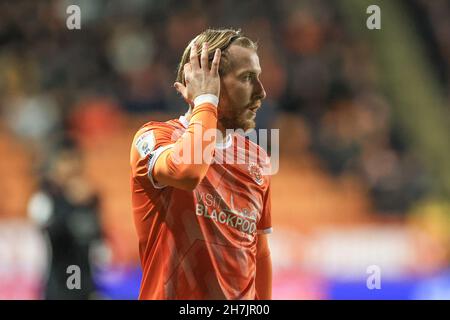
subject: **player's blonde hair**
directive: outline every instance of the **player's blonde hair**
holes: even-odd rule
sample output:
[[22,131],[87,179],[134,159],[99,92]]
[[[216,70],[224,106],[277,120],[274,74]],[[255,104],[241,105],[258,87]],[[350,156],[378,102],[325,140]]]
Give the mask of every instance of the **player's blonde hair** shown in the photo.
[[253,41],[241,33],[241,30],[227,29],[207,29],[192,40],[185,49],[178,67],[177,76],[176,81],[185,85],[184,72],[184,65],[189,62],[191,45],[195,43],[198,49],[197,56],[200,56],[203,43],[207,41],[209,45],[208,50],[209,63],[211,64],[214,56],[214,53],[217,48],[221,49],[221,56],[219,68],[219,74],[222,75],[226,74],[230,66],[229,56],[228,58],[227,50],[231,44],[237,45],[246,48],[257,50],[257,43]]

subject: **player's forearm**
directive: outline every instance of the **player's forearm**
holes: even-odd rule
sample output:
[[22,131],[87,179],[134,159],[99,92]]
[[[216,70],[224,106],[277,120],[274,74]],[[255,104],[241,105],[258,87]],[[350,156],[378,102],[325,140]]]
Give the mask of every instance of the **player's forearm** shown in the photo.
[[272,298],[272,264],[271,255],[269,254],[262,257],[257,258],[256,263],[256,289],[259,299],[264,300],[268,300]]
[[[205,103],[194,108],[189,124],[188,128],[182,136],[175,144],[168,158],[168,162],[169,168],[173,174],[180,174],[186,176],[203,178],[207,171],[212,159],[216,139],[217,117],[217,108],[211,104]],[[208,138],[204,135],[208,131]]]
[[[204,103],[194,108],[188,127],[183,135],[177,141],[174,146],[161,154],[160,159],[157,160],[154,170],[155,177],[163,183],[184,189],[192,190],[205,176],[213,157],[214,148],[216,139],[217,117],[217,107],[209,103]],[[208,132],[207,136],[204,134]]]

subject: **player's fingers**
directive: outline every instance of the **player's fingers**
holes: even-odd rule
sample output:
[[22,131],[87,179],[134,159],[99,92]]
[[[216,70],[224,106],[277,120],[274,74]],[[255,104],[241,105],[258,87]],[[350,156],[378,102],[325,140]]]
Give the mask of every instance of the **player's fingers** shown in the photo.
[[199,69],[199,63],[197,53],[197,46],[194,42],[191,46],[190,53],[190,63],[193,70],[196,70],[198,67]]
[[201,55],[201,69],[205,71],[207,71],[209,70],[208,61],[208,43],[206,42],[204,43],[203,43]]
[[218,75],[219,68],[221,55],[221,51],[218,47],[218,49],[216,49],[212,63],[210,72],[214,75]]
[[192,68],[190,63],[186,63],[184,66],[184,70],[183,68],[184,73],[184,77],[186,81],[190,80],[192,72]]

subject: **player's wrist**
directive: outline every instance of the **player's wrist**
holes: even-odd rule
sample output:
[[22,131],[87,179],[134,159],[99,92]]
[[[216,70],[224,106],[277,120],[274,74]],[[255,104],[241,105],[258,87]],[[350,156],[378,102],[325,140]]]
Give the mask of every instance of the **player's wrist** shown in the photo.
[[194,100],[194,107],[196,107],[202,104],[207,103],[214,105],[216,107],[217,107],[219,102],[219,98],[216,95],[212,94],[199,94]]

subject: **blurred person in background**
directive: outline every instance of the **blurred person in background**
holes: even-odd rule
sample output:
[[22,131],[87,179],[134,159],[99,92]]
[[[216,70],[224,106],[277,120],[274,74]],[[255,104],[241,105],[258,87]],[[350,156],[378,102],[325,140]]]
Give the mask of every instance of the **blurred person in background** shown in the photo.
[[[89,299],[95,297],[95,288],[92,276],[90,253],[92,248],[101,238],[101,231],[98,214],[99,210],[99,197],[83,175],[83,161],[80,152],[72,142],[66,141],[61,144],[52,156],[48,169],[40,184],[40,188],[30,199],[28,213],[31,219],[39,225],[47,236],[49,243],[50,258],[47,282],[45,288],[45,299]],[[69,266],[74,265],[80,267],[80,289],[69,289],[67,285],[68,277],[72,274],[67,272]]]

